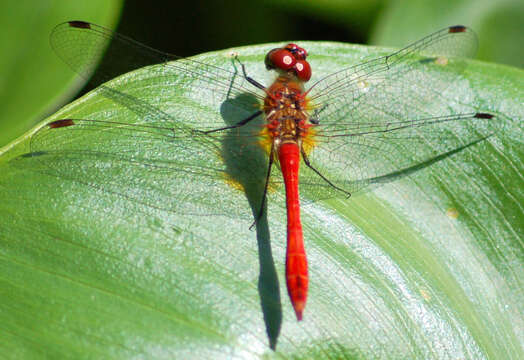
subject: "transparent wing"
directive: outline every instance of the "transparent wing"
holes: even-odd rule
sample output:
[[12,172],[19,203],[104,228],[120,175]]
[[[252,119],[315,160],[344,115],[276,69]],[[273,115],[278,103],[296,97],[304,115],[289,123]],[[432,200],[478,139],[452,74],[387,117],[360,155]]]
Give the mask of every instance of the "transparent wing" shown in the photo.
[[[255,142],[249,141],[248,128],[237,129],[213,136],[197,132],[180,124],[172,127],[141,125],[110,121],[82,119],[63,119],[47,124],[32,136],[30,158],[41,165],[40,170],[53,176],[90,186],[102,192],[117,195],[152,208],[190,215],[225,215],[233,217],[249,218],[250,210],[245,199],[245,191],[255,192],[261,200],[267,165],[267,156]],[[236,133],[242,131],[241,137]]]
[[[245,216],[250,212],[240,206],[238,196],[220,196],[233,187],[261,195],[267,169],[267,155],[256,143],[264,122],[261,117],[240,128],[208,134],[200,131],[234,124],[251,115],[263,96],[240,75],[209,63],[204,63],[159,52],[94,24],[78,22],[60,24],[52,33],[51,42],[58,54],[81,76],[90,77],[95,61],[105,52],[107,58],[118,62],[106,61],[94,75],[94,82],[104,82],[125,71],[152,63],[146,78],[122,77],[105,84],[98,90],[115,104],[115,115],[94,113],[87,119],[64,119],[44,126],[32,137],[31,153],[51,174],[83,183],[106,192],[114,193],[155,208],[198,215],[223,214],[230,216]],[[453,84],[464,63],[458,62],[449,66],[443,58],[422,56],[418,52],[450,54],[471,51],[476,45],[475,37],[467,28],[454,27],[436,33],[398,52],[334,73],[314,85],[309,91],[319,123],[315,128],[317,145],[309,156],[312,165],[337,186],[351,193],[416,169],[419,164],[470,145],[492,133],[493,115],[451,105],[442,92]],[[303,165],[301,175],[302,189],[313,199],[347,195],[331,187],[312,170]],[[148,85],[153,104],[142,100],[135,90]],[[271,189],[281,183],[280,174],[273,172]],[[105,50],[108,40],[112,45]],[[192,113],[183,112],[190,107]]]
[[[127,37],[95,24],[79,21],[71,21],[56,25],[50,36],[51,46],[61,59],[74,71],[91,82],[96,87],[124,73],[149,65],[157,65],[150,68],[150,77],[154,77],[157,82],[162,82],[167,86],[175,86],[186,92],[187,96],[191,98],[196,98],[200,97],[210,105],[215,107],[218,114],[221,104],[227,99],[231,105],[250,111],[256,110],[259,102],[263,100],[264,94],[247,82],[241,74],[213,65],[212,60],[206,63],[176,56],[156,50]],[[208,121],[206,125],[210,128],[222,126],[219,118],[214,121]],[[102,87],[107,90],[107,97],[114,97],[111,85],[106,84]],[[119,89],[124,89],[126,84],[119,84]],[[104,60],[97,66],[101,56]],[[190,83],[191,87],[185,87],[185,83]],[[248,93],[252,97],[245,97]],[[147,112],[146,108],[141,112]]]
[[[82,114],[82,118],[69,118],[55,121],[41,128],[31,139],[31,160],[36,160],[43,172],[90,186],[104,192],[116,194],[139,203],[174,212],[197,215],[220,214],[236,217],[249,217],[250,211],[242,206],[246,204],[244,190],[258,191],[261,198],[267,165],[267,154],[256,144],[263,120],[261,116],[240,128],[207,134],[201,131],[234,124],[256,112],[262,95],[240,75],[213,64],[186,59],[160,52],[97,25],[78,21],[59,24],[51,34],[51,44],[59,56],[76,72],[96,84],[102,83],[94,95],[103,95],[104,101],[97,97]],[[141,77],[130,75],[112,79],[118,75],[150,64]],[[105,55],[101,66],[93,73],[97,59]],[[140,94],[147,87],[147,100]],[[108,104],[97,105],[102,100]]]
[[[477,46],[476,36],[470,29],[462,26],[454,26],[436,32],[394,53],[333,73],[313,85],[308,92],[314,107],[313,117],[319,122],[315,127],[317,145],[309,157],[312,165],[337,186],[350,193],[355,193],[367,187],[407,173],[421,165],[475,143],[497,131],[497,121],[492,115],[466,105],[455,95],[459,93],[460,73],[464,70],[465,62],[456,57],[473,55]],[[313,185],[308,188],[311,197],[347,196],[344,192]],[[313,172],[305,170],[302,183],[316,184],[320,181]]]

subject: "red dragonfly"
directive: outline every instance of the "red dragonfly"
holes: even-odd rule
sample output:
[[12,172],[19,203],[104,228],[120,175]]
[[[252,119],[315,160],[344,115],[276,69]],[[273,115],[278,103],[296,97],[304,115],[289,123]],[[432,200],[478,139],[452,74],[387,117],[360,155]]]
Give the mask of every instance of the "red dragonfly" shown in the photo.
[[[449,106],[454,90],[456,74],[466,63],[451,57],[474,54],[476,47],[476,37],[470,29],[459,25],[442,29],[396,52],[338,70],[316,81],[307,90],[304,85],[312,76],[307,50],[293,43],[268,51],[264,66],[276,74],[276,79],[268,87],[249,76],[243,63],[236,57],[232,59],[231,70],[213,64],[213,59],[201,61],[178,57],[158,51],[97,25],[80,21],[72,21],[57,25],[51,36],[51,44],[60,57],[81,76],[91,77],[98,58],[105,52],[105,60],[114,59],[113,64],[105,62],[93,75],[92,80],[102,83],[120,74],[148,64],[155,64],[147,74],[157,82],[150,84],[153,92],[159,82],[174,89],[181,99],[200,99],[200,104],[193,104],[195,114],[179,113],[168,104],[144,102],[134,91],[136,78],[127,77],[103,84],[99,91],[122,111],[138,117],[135,122],[108,121],[106,113],[87,119],[67,118],[51,122],[36,132],[31,141],[31,153],[43,161],[53,174],[89,185],[155,207],[177,212],[200,215],[216,212],[235,217],[234,206],[224,199],[213,199],[217,188],[226,184],[233,163],[244,175],[243,188],[262,183],[258,169],[264,168],[262,198],[255,213],[256,222],[262,215],[271,189],[283,181],[286,195],[287,227],[286,279],[289,296],[298,320],[302,319],[308,293],[308,269],[300,217],[299,182],[303,198],[313,200],[335,196],[348,197],[361,190],[409,174],[423,165],[482,140],[494,132],[494,115],[465,104]],[[262,144],[267,154],[266,161],[245,160],[247,144]],[[204,184],[197,189],[180,179],[197,176]],[[172,198],[173,204],[165,205],[154,201],[165,196]],[[238,118],[234,122],[226,123],[228,109]],[[272,175],[273,166],[279,166],[283,178]],[[301,160],[306,164],[299,174]],[[242,74],[237,71],[236,63],[241,66]]]

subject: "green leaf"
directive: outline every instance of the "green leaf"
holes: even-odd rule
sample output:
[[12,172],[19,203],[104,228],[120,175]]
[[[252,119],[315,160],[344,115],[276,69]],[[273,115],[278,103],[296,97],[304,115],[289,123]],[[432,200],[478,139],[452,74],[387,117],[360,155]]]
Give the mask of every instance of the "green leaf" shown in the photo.
[[[471,61],[450,95],[450,108],[460,103],[495,114],[503,129],[489,139],[407,177],[351,199],[322,201],[303,205],[304,234],[310,266],[310,292],[303,322],[297,322],[285,291],[284,270],[286,223],[281,190],[272,192],[267,216],[250,232],[256,200],[227,177],[208,192],[206,177],[174,174],[171,182],[129,162],[111,168],[100,162],[64,156],[59,169],[43,153],[27,156],[32,131],[2,150],[0,161],[0,282],[0,352],[18,358],[126,358],[139,356],[153,358],[251,358],[255,357],[440,359],[523,358],[523,275],[524,189],[522,180],[524,156],[522,122],[524,97],[523,72],[509,67]],[[126,93],[181,121],[190,129],[206,123],[207,116],[217,118],[201,96],[186,97],[184,90],[158,75],[158,68],[149,66],[111,81],[115,88],[126,82]],[[82,118],[134,123],[144,120],[120,98],[101,88],[81,98],[47,119]],[[316,80],[342,66],[386,53],[382,49],[327,43],[306,43]],[[273,77],[263,67],[263,54],[275,44],[235,48],[252,77],[265,83]],[[70,137],[72,143],[106,145],[108,155],[124,150],[133,160],[133,147],[122,148],[102,132],[99,137]],[[227,69],[234,68],[226,50],[197,57]],[[182,204],[210,209],[206,216],[169,211]],[[223,159],[210,150],[196,166],[207,167]],[[187,199],[170,197],[172,190],[193,188]],[[102,182],[114,176],[122,180],[121,186]],[[72,169],[85,171],[86,179],[75,177]],[[173,147],[173,158],[188,149]],[[224,215],[219,209],[226,206],[233,212]],[[270,350],[269,343],[277,343],[276,352]]]
[[0,146],[4,145],[22,134],[70,98],[85,82],[75,78],[74,73],[68,70],[58,58],[49,45],[48,35],[56,24],[77,18],[86,19],[108,25],[115,24],[121,7],[121,0],[96,0],[87,2],[77,1],[62,1],[58,2],[40,1],[4,1],[0,6],[0,22],[2,29],[0,33],[0,46],[2,50],[0,61],[0,77],[2,81],[0,89]]

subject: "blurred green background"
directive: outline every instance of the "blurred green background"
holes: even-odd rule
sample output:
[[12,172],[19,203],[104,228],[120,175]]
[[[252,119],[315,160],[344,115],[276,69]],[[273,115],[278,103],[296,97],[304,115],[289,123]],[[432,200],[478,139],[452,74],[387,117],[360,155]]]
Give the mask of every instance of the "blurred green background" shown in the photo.
[[181,2],[157,2],[106,0],[95,0],[87,2],[60,0],[22,1],[4,1],[0,6],[0,41],[2,52],[0,71],[0,145],[5,145],[66,103],[79,91],[83,83],[53,53],[48,42],[48,36],[54,25],[64,21],[80,19],[115,28],[120,32],[163,51],[185,56],[237,46],[269,42],[295,40],[323,40],[375,44],[385,46],[402,46],[440,28],[455,24],[470,25],[480,37],[479,58],[520,67],[524,66],[524,49],[521,45],[524,32],[524,2],[516,0],[493,1],[483,0],[396,1],[378,0],[319,0],[315,1],[297,0],[280,1],[274,0],[232,1],[200,0]]

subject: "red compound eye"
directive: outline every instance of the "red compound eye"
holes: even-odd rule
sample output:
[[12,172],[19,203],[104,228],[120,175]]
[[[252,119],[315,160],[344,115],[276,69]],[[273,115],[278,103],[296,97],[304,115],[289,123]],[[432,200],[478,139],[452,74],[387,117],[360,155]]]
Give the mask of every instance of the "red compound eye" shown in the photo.
[[303,48],[293,43],[291,43],[285,46],[286,51],[287,50],[290,51],[297,60],[305,60],[308,55],[307,51]]
[[265,65],[268,70],[276,68],[286,71],[294,67],[296,63],[296,59],[290,51],[283,49],[277,48],[268,52],[265,59]]
[[312,73],[311,68],[309,64],[306,60],[297,60],[297,61],[294,67],[295,73],[297,77],[301,80],[305,82],[309,80],[311,77]]

